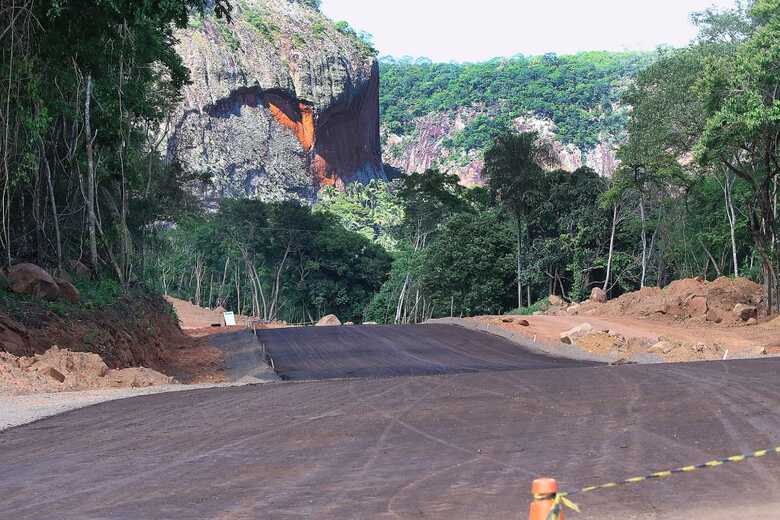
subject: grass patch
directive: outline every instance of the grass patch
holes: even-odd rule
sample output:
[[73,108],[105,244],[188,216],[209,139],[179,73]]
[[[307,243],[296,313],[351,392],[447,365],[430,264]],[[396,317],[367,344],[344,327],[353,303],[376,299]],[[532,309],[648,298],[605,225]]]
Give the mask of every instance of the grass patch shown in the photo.
[[531,315],[535,312],[543,312],[550,308],[550,304],[547,298],[545,298],[536,302],[530,306],[518,308],[511,311],[506,314],[513,315],[525,315],[523,316]]

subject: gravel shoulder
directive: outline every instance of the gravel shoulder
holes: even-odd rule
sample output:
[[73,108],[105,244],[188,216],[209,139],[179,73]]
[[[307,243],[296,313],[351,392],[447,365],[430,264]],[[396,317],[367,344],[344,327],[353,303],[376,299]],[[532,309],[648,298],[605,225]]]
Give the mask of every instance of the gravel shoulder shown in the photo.
[[25,424],[73,410],[104,402],[162,393],[177,392],[207,388],[216,388],[238,386],[248,383],[233,383],[203,384],[186,385],[182,384],[163,385],[140,388],[128,388],[44,393],[10,396],[0,396],[0,431],[17,426]]

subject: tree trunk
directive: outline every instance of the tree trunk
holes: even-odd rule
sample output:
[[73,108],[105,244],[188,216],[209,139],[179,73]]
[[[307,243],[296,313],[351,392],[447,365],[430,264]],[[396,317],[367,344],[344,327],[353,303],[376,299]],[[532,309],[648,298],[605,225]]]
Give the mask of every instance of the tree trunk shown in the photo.
[[85,121],[87,165],[88,169],[87,182],[87,212],[90,258],[93,275],[97,273],[98,264],[96,229],[95,194],[96,180],[94,158],[93,144],[95,137],[92,133],[90,114],[90,106],[93,86],[91,74],[87,74],[85,102]]
[[640,200],[639,207],[640,211],[641,227],[642,254],[640,288],[644,288],[645,286],[647,262],[647,245],[646,226],[644,200],[644,195],[640,193]]
[[45,155],[43,156],[46,170],[48,187],[52,213],[53,217],[53,223],[55,231],[58,270],[62,272],[63,266],[62,247],[61,238],[61,234],[59,222],[59,218],[55,196],[50,165]]
[[609,289],[609,284],[611,276],[611,271],[614,248],[614,244],[616,232],[618,212],[618,206],[616,203],[613,207],[613,214],[609,246],[608,259],[605,279],[602,290],[606,293]]
[[518,308],[523,308],[523,293],[521,281],[522,269],[522,263],[521,259],[522,249],[522,237],[520,220],[516,218],[517,244],[516,258],[517,262],[516,268],[517,288]]

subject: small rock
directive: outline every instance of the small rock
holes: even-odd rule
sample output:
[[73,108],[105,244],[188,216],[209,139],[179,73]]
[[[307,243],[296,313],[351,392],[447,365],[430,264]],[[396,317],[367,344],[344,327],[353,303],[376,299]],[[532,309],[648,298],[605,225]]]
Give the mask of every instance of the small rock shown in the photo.
[[607,295],[605,291],[598,287],[594,287],[591,292],[590,296],[590,300],[594,302],[601,303],[605,303],[607,300]]
[[502,319],[501,317],[501,322],[506,323],[512,323],[513,321],[514,320],[510,317],[503,317]]
[[757,323],[757,319],[753,317],[749,318],[746,323],[748,324],[746,325],[754,325]]
[[583,323],[571,329],[560,334],[560,342],[567,344],[574,344],[576,340],[587,335],[593,330],[592,326],[588,323]]
[[614,366],[633,364],[638,364],[634,361],[632,361],[627,358],[623,357],[609,363],[609,365]]
[[362,323],[364,324],[362,325],[377,325],[378,323],[374,321],[367,321]]
[[48,367],[43,370],[39,373],[52,378],[56,380],[62,384],[65,380],[65,376],[59,371],[53,367]]
[[564,304],[564,300],[560,297],[556,295],[549,295],[548,300],[549,304],[553,306],[559,306]]
[[529,322],[525,319],[521,319],[514,322],[514,323],[520,326],[524,326],[525,327],[529,326]]
[[575,314],[579,311],[580,305],[576,303],[574,303],[567,308],[566,311],[569,314]]
[[354,322],[350,321],[348,321],[343,324],[348,326],[350,325],[354,325]]
[[717,324],[721,323],[723,320],[722,316],[720,314],[717,310],[713,309],[709,309],[706,314],[706,321],[711,322],[713,322]]
[[752,318],[757,318],[758,310],[755,306],[738,303],[734,307],[733,311],[736,316],[743,321],[747,321]]

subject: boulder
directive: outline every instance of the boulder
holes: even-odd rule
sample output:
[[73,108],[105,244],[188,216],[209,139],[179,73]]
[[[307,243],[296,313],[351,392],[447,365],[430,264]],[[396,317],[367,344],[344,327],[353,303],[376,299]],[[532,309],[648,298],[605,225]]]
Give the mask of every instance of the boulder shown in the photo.
[[564,300],[560,297],[556,295],[549,295],[548,300],[549,304],[553,306],[557,306],[564,305]]
[[70,282],[64,279],[60,278],[56,278],[55,280],[60,289],[60,297],[71,303],[75,304],[80,301],[80,293],[78,289]]
[[74,274],[78,277],[81,277],[85,278],[90,276],[91,272],[88,266],[78,260],[74,260],[69,263],[69,268],[73,274]]
[[607,295],[605,291],[598,287],[594,287],[591,292],[590,296],[590,300],[597,303],[605,303],[607,300]]
[[687,304],[688,312],[691,317],[706,317],[708,309],[708,304],[707,297],[700,295],[694,295],[689,298]]
[[576,340],[585,336],[592,332],[593,328],[589,323],[583,323],[564,332],[560,334],[560,342],[567,344],[574,344]]
[[12,291],[19,294],[28,294],[39,298],[43,298],[49,300],[55,300],[60,297],[60,288],[54,279],[44,270],[38,266],[30,263],[23,263],[10,267],[8,274],[8,280]]
[[707,313],[706,314],[706,321],[711,322],[718,324],[722,322],[723,318],[719,312],[715,309],[708,309]]
[[660,354],[667,354],[679,346],[669,341],[661,340],[656,343],[647,349],[649,353]]
[[16,322],[6,315],[0,314],[0,351],[4,351],[19,356],[29,355],[33,353],[29,335],[24,326]]
[[733,312],[736,316],[743,321],[747,321],[752,318],[757,318],[758,314],[758,310],[755,306],[739,303],[734,306]]
[[338,317],[332,314],[330,314],[321,318],[314,326],[339,326],[342,324]]

